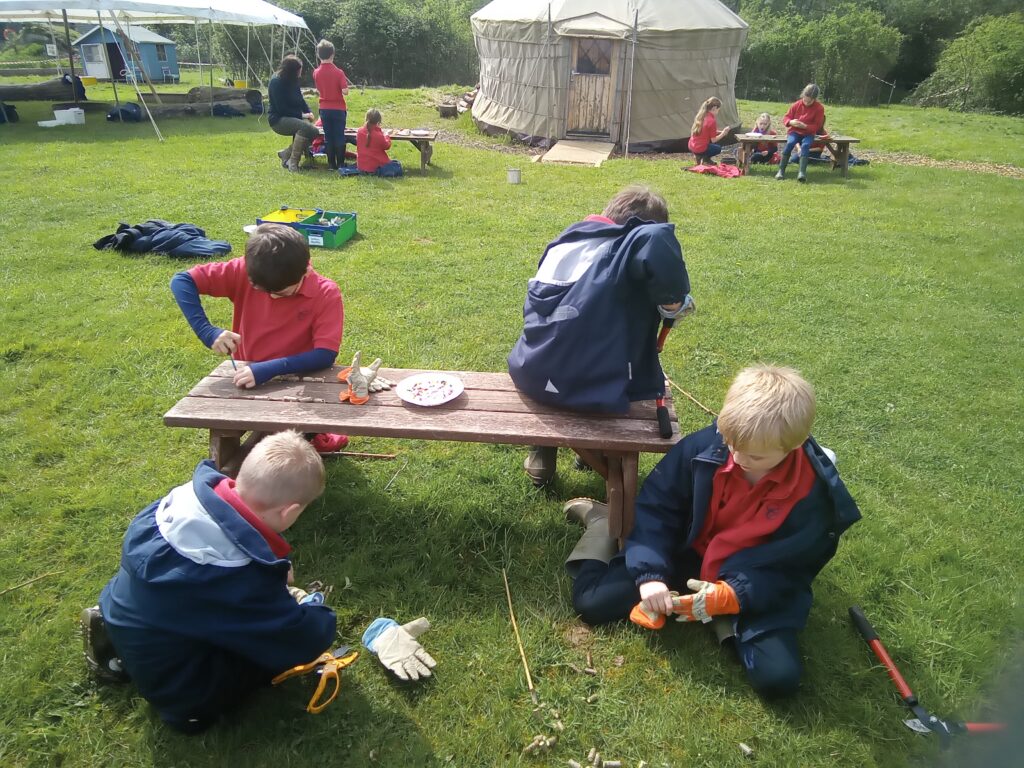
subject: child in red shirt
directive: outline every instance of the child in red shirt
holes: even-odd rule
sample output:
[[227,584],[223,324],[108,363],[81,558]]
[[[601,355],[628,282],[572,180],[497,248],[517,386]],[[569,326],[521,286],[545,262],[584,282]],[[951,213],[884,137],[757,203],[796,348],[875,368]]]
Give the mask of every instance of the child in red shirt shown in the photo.
[[698,164],[717,165],[710,159],[721,153],[722,149],[720,143],[732,130],[728,126],[719,132],[717,128],[716,116],[722,104],[718,97],[711,97],[704,101],[696,116],[691,129],[691,136],[688,143],[690,151],[694,154]]
[[[337,284],[315,272],[311,266],[309,248],[302,234],[287,225],[261,224],[246,243],[244,259],[202,264],[175,275],[171,282],[171,290],[182,312],[199,339],[216,352],[241,360],[232,379],[238,388],[252,388],[282,374],[299,373],[325,369],[333,365],[339,350],[343,332],[343,300]],[[200,301],[200,295],[228,297],[234,306],[232,330],[224,330],[210,323]],[[314,436],[314,448],[323,453],[337,451],[349,442],[347,436],[323,434]]]
[[382,119],[381,114],[378,109],[369,109],[366,114],[366,123],[357,130],[357,167],[360,172],[370,174],[375,174],[382,177],[396,177],[403,175],[402,166],[398,161],[389,159],[387,151],[391,146],[391,139],[380,127]]
[[345,165],[345,132],[347,116],[347,108],[345,97],[348,93],[349,84],[344,71],[334,64],[335,48],[331,42],[323,39],[317,44],[317,56],[321,63],[313,72],[313,79],[319,93],[319,111],[324,133],[324,147],[329,168],[335,170]]
[[[778,162],[777,144],[774,142],[761,142],[756,144],[751,156],[752,163],[773,164]],[[771,117],[768,113],[764,112],[757,118],[754,129],[751,133],[769,136],[776,136],[777,132],[771,128]]]
[[783,119],[783,124],[788,130],[787,142],[784,148],[778,171],[775,178],[781,180],[785,178],[785,170],[795,145],[800,143],[800,155],[798,181],[805,182],[808,155],[816,135],[824,129],[825,113],[823,105],[817,100],[820,93],[819,87],[812,83],[804,87],[800,99],[792,104]]

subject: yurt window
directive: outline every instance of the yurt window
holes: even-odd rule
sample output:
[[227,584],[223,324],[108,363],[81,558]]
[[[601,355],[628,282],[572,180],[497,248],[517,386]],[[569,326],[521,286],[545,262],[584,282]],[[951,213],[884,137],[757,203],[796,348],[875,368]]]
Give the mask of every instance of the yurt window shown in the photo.
[[587,74],[608,75],[610,72],[613,41],[603,39],[579,39],[576,48],[576,59],[574,71],[579,74]]

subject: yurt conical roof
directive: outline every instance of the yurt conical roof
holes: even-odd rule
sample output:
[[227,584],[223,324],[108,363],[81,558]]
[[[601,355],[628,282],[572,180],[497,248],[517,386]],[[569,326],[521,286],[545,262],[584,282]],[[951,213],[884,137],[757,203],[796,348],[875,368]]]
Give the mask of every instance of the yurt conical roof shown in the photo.
[[723,103],[719,121],[724,124],[738,120],[733,89],[740,51],[746,36],[747,24],[717,0],[494,0],[471,17],[481,69],[481,89],[472,109],[477,124],[531,138],[559,139],[581,126],[578,112],[586,96],[587,78],[578,78],[579,51],[589,48],[600,49],[605,63],[610,59],[607,83],[595,86],[607,90],[596,95],[606,116],[600,127],[612,141],[623,142],[628,131],[630,144],[661,143],[685,139],[702,100],[717,95]]

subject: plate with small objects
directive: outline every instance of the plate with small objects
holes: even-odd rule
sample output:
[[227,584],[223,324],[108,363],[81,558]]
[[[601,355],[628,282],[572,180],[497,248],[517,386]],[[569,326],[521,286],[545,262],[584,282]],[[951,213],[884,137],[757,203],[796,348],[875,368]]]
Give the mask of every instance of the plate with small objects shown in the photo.
[[395,391],[399,398],[408,403],[421,406],[437,406],[455,399],[464,391],[464,384],[459,377],[451,373],[433,372],[424,372],[403,379],[397,386]]
[[430,131],[422,129],[415,129],[411,131],[412,136],[423,137],[430,135]]
[[408,129],[402,129],[398,131],[395,135],[402,136],[406,136],[410,135],[410,130]]

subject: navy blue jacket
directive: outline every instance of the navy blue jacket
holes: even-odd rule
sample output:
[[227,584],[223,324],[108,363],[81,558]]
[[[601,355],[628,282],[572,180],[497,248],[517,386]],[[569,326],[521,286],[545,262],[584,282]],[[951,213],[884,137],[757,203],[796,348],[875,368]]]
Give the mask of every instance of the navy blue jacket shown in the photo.
[[238,667],[266,670],[265,680],[288,668],[311,661],[333,643],[336,625],[334,612],[322,605],[298,605],[287,590],[288,559],[275,557],[264,537],[213,491],[223,477],[208,460],[199,464],[191,482],[179,487],[135,516],[124,537],[120,570],[101,593],[100,605],[111,641],[140,693],[155,706],[164,721],[181,722],[198,715],[209,717],[224,689],[236,685]]
[[586,220],[571,226],[546,248],[535,277],[530,280],[525,304],[523,333],[508,357],[509,375],[520,390],[539,402],[576,410],[615,413],[627,412],[631,401],[652,399],[664,395],[664,377],[655,345],[662,320],[656,307],[683,301],[691,288],[680,246],[671,224],[646,223],[635,217],[621,225]]
[[272,126],[284,117],[302,118],[304,114],[312,112],[302,96],[301,90],[297,81],[289,81],[281,78],[279,74],[273,74],[268,84],[268,96],[270,104],[268,116],[268,123]]
[[173,224],[168,221],[157,219],[150,219],[142,223],[131,226],[124,222],[120,223],[116,232],[105,236],[93,244],[97,250],[114,249],[123,252],[161,252],[175,257],[206,258],[227,254],[232,250],[229,242],[207,239],[204,230],[193,224],[187,223]]
[[[832,463],[812,437],[802,446],[818,478],[808,495],[796,503],[785,521],[766,543],[738,551],[725,560],[718,576],[735,589],[741,609],[735,627],[740,640],[746,642],[765,632],[780,629],[800,630],[805,626],[812,602],[811,583],[819,571],[835,555],[840,534],[860,518],[860,513]],[[638,584],[653,580],[676,582],[689,575],[674,572],[702,529],[711,500],[713,475],[728,459],[728,450],[714,424],[677,442],[646,479],[636,501],[635,526],[623,549],[627,568]]]

